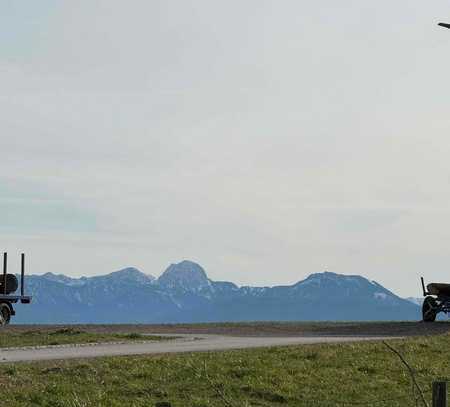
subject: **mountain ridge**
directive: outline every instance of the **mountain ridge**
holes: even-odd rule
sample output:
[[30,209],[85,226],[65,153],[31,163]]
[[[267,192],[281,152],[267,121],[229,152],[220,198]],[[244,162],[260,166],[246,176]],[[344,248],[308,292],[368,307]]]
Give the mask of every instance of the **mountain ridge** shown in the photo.
[[358,275],[349,276],[330,272],[315,273],[294,284],[266,287],[239,286],[231,282],[210,280],[204,269],[197,263],[187,260],[178,263],[171,264],[158,278],[148,275],[133,267],[129,267],[101,276],[73,278],[60,274],[29,275],[26,280],[27,290],[34,297],[31,306],[19,306],[15,322],[20,323],[164,323],[242,321],[266,321],[270,320],[291,321],[306,320],[420,320],[419,307],[411,302],[401,298],[379,284]]

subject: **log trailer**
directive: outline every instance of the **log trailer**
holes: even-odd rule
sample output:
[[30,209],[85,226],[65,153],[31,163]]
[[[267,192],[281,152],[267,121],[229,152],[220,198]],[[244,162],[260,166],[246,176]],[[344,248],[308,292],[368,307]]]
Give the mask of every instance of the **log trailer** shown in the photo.
[[9,324],[11,317],[15,315],[15,311],[12,305],[17,303],[30,304],[32,297],[25,295],[25,289],[24,285],[25,281],[25,254],[21,253],[21,264],[20,287],[20,294],[15,293],[19,287],[17,275],[7,273],[7,262],[8,260],[7,253],[4,253],[3,258],[3,275],[0,276],[0,327]]

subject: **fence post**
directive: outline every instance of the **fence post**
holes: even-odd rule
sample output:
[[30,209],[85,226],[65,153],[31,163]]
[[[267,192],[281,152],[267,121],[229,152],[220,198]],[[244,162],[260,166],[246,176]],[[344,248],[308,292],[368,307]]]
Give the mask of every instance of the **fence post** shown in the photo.
[[433,382],[433,407],[448,407],[447,404],[447,382],[445,381],[436,381],[438,382]]

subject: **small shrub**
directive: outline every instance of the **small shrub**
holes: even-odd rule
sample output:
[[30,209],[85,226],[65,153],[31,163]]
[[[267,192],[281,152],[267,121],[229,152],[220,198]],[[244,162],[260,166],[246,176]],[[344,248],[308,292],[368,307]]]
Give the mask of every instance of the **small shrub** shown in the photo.
[[143,335],[138,333],[128,333],[130,334],[125,334],[124,333],[123,338],[130,339],[142,339],[143,337]]
[[12,376],[16,375],[17,370],[16,369],[14,366],[10,366],[12,367],[9,367],[5,369],[5,373],[10,376]]
[[69,328],[63,328],[55,330],[56,331],[49,332],[49,336],[60,335],[71,335],[69,336],[75,335],[79,335],[84,333],[83,331],[77,330],[73,328],[67,327]]
[[376,369],[372,367],[366,366],[361,366],[357,368],[358,371],[365,374],[374,374],[376,373]]
[[316,352],[309,352],[305,355],[305,359],[309,360],[310,361],[314,361],[318,359],[319,358],[319,354]]

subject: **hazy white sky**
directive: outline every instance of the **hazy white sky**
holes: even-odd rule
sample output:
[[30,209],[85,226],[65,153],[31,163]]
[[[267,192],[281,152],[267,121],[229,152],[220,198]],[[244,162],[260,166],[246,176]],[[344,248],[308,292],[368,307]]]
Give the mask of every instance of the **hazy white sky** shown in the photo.
[[203,264],[211,278],[258,285],[292,283],[321,270],[368,276],[403,295],[420,295],[419,278],[450,281],[450,31],[436,27],[436,22],[450,20],[450,1],[397,0],[324,0],[317,2],[298,0],[141,0],[16,1],[0,0],[0,249],[6,249],[17,264],[20,250],[28,253],[31,273],[57,272],[75,276],[105,273],[130,265],[158,276],[169,263],[188,258]]

